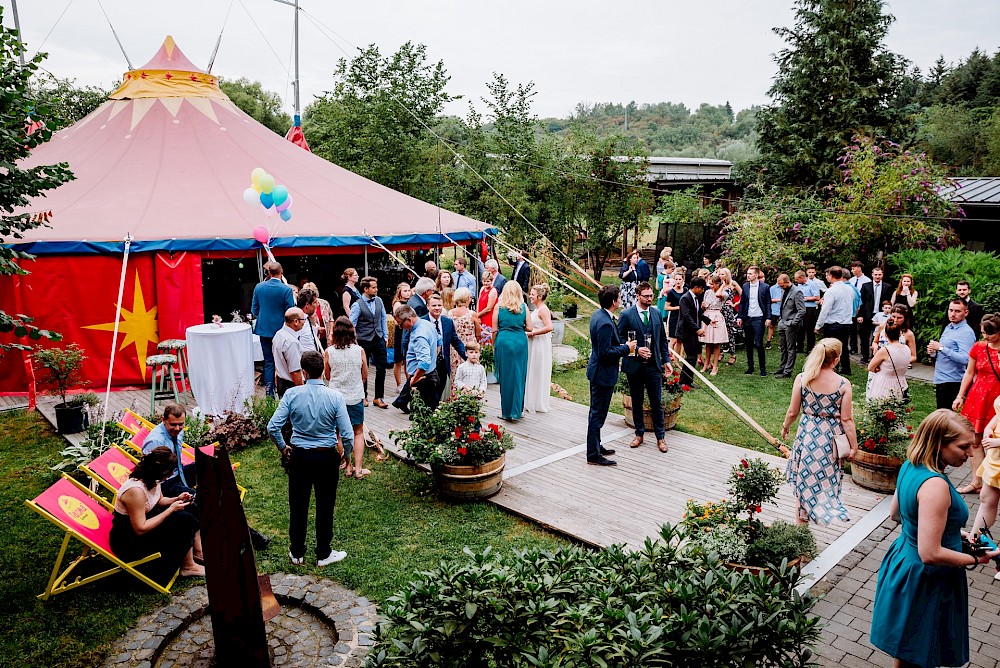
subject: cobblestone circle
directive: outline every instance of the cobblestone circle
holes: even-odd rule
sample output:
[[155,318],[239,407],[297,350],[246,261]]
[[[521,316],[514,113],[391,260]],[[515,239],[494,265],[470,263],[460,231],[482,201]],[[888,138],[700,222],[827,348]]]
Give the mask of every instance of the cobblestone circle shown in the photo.
[[[376,621],[376,610],[373,603],[328,580],[305,575],[275,574],[271,576],[272,589],[282,608],[281,613],[265,624],[273,666],[334,666],[349,668],[361,666],[374,641],[373,632]],[[213,650],[207,591],[204,586],[196,586],[172,598],[168,605],[140,619],[134,628],[118,642],[103,668],[181,668],[209,668],[212,664]]]

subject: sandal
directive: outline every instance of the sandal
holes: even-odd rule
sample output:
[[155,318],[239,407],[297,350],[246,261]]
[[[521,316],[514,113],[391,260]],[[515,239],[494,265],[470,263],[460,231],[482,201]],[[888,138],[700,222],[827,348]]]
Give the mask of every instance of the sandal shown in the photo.
[[981,486],[977,487],[971,484],[969,484],[955,490],[960,494],[971,494],[973,493],[978,494],[981,490]]
[[355,472],[355,469],[353,465],[344,468],[344,472],[345,476],[349,478],[354,476]]
[[340,462],[339,468],[340,470],[344,470],[347,468],[348,464],[347,459],[342,459],[341,464]]
[[360,480],[366,477],[372,473],[369,469],[361,468],[356,471],[354,475],[356,479]]
[[732,355],[727,362],[727,365],[733,365],[736,363],[737,359],[735,355]]
[[382,443],[379,437],[375,434],[373,430],[369,428],[366,440],[366,445],[374,451],[375,460],[380,462],[385,461],[388,457],[385,451]]

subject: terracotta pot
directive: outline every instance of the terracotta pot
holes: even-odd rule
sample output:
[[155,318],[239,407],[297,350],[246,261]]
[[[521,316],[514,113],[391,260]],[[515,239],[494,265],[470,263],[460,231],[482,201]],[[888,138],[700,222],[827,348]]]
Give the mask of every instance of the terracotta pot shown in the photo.
[[454,501],[472,501],[489,498],[499,492],[502,486],[502,476],[505,465],[505,455],[501,455],[498,459],[478,466],[467,466],[443,465],[434,469],[434,476],[437,488],[441,495]]
[[[770,575],[771,571],[769,568],[739,564],[731,562],[724,562],[724,565],[732,570],[750,573],[754,575],[765,574]],[[789,567],[800,567],[809,561],[804,556],[800,556],[788,562]]]
[[902,460],[895,458],[872,453],[859,449],[851,462],[851,476],[855,483],[864,488],[869,490],[886,494],[890,494],[895,491],[898,474],[902,464]]
[[[663,404],[664,418],[664,430],[671,430],[675,428],[678,419],[683,397],[680,395],[675,395],[668,402]],[[634,428],[635,422],[632,407],[631,396],[628,394],[622,394],[622,400],[624,411],[624,415],[626,426]],[[652,411],[644,401],[643,408],[643,418],[645,431],[653,432]]]

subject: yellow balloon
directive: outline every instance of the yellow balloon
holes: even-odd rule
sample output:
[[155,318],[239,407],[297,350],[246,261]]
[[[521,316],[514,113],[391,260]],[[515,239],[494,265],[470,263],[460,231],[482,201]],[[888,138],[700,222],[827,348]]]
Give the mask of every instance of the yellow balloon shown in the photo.
[[259,167],[252,170],[251,174],[251,178],[253,186],[258,190],[260,189],[259,184],[260,179],[268,173],[262,168]]
[[258,184],[262,193],[269,194],[271,193],[275,185],[275,181],[274,177],[266,173],[258,179]]
[[251,187],[258,195],[261,193],[260,188],[257,184],[256,182],[252,182]]

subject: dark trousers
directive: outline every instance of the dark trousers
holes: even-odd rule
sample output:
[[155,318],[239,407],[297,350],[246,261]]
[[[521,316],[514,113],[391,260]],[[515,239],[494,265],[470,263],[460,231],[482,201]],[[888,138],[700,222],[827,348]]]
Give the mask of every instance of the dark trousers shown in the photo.
[[869,320],[858,325],[859,339],[859,351],[863,362],[867,363],[872,358],[872,351],[871,346],[874,328],[870,320]]
[[[359,340],[358,342],[364,351],[367,358],[372,359],[376,370],[375,376],[374,399],[382,399],[384,395],[384,387],[387,363],[387,352],[384,339],[378,338],[369,341]],[[368,396],[368,385],[366,380],[365,385],[365,395]]]
[[744,336],[748,367],[750,370],[754,370],[753,352],[756,349],[759,364],[761,372],[766,371],[766,355],[764,345],[765,318],[761,317],[747,317],[743,322]]
[[261,336],[260,338],[263,360],[263,380],[266,394],[271,397],[275,397],[275,369],[272,345],[272,337],[265,337]]
[[[109,538],[110,545],[115,555],[125,561],[133,561],[150,555],[156,551],[162,556],[138,567],[138,570],[154,581],[163,585],[167,584],[182,564],[187,552],[192,547],[195,533],[199,530],[199,518],[187,510],[169,513],[155,528],[140,535],[136,534],[131,525],[131,520],[127,514],[114,513]],[[154,517],[166,511],[166,506],[159,506],[152,509],[147,518]]]
[[614,385],[599,385],[590,383],[590,407],[588,417],[587,442],[587,461],[595,460],[601,456],[601,437],[600,433],[606,419],[614,390]]
[[701,355],[702,345],[697,336],[688,336],[681,339],[684,350],[685,360],[688,364],[681,370],[680,382],[684,385],[693,386],[693,372],[690,367],[696,366],[698,357]]
[[657,439],[663,439],[665,435],[662,402],[662,370],[654,364],[641,364],[639,370],[633,373],[627,374],[632,404],[633,417],[635,424],[635,432],[637,436],[643,436],[645,429],[643,415],[643,404],[644,394],[648,395],[653,424],[653,429]]
[[432,409],[437,408],[440,402],[441,382],[441,376],[436,371],[426,375],[414,386],[422,399],[424,404]]
[[161,483],[161,492],[164,497],[175,497],[185,492],[194,494],[197,483],[197,477],[196,466],[193,462],[182,467],[185,481],[187,485],[182,484],[180,476],[175,476]]
[[951,410],[954,401],[957,397],[962,383],[960,382],[948,382],[935,385],[936,405],[937,409],[946,408]]
[[409,379],[407,377],[396,399],[392,403],[392,405],[398,408],[404,408],[408,407],[412,396],[412,392]]
[[[295,386],[295,382],[276,376],[275,379],[275,386],[277,397],[282,398],[287,390]],[[292,425],[290,420],[286,421],[281,430],[286,443],[290,443],[293,431]]]
[[859,326],[856,320],[852,320],[850,331],[849,339],[850,353],[855,354],[861,352],[858,341],[859,337]]
[[439,402],[443,396],[445,386],[449,377],[444,357],[442,356],[437,359],[436,366],[436,370],[438,379],[437,384],[437,394]]
[[818,320],[820,309],[819,307],[812,308],[807,307],[798,337],[797,346],[797,350],[803,352],[808,353],[815,345],[816,336],[815,333],[815,327]]
[[333,532],[333,517],[339,473],[340,456],[336,448],[306,449],[293,447],[287,469],[288,473],[289,524],[290,552],[296,558],[304,557],[306,550],[306,533],[311,493],[315,488],[316,500],[316,542],[315,553],[319,561],[330,555]]
[[794,371],[797,352],[797,343],[799,334],[800,326],[790,325],[786,325],[779,323],[778,325],[779,347],[781,355],[778,372],[782,374],[791,375]]
[[842,343],[842,352],[840,360],[840,366],[839,373],[846,375],[850,375],[851,371],[850,362],[850,356],[848,353],[848,341],[850,333],[851,325],[849,324],[826,323],[824,326],[824,335],[835,338]]

